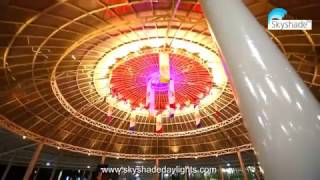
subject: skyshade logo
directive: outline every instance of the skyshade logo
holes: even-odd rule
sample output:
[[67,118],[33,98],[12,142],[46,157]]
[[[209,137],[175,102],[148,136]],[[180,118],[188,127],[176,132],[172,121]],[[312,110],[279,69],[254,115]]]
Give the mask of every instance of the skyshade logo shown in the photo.
[[286,10],[282,8],[275,8],[269,13],[268,18],[268,29],[271,30],[312,30],[312,20],[283,20],[287,13],[287,10]]

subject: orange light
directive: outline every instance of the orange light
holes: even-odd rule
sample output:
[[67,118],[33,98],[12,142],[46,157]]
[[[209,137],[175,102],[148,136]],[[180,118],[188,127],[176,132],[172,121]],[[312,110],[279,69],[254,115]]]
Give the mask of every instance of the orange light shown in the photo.
[[169,53],[165,52],[161,52],[159,55],[160,77],[160,82],[163,83],[168,83],[170,80],[170,72],[169,57]]

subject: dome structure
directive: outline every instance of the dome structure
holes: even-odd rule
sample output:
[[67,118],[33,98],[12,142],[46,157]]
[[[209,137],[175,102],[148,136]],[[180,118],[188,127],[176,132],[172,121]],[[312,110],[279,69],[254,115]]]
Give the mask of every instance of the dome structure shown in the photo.
[[[30,55],[15,58],[20,73],[28,73],[17,76],[12,75],[14,68],[8,77],[15,77],[16,91],[13,96],[18,98],[25,113],[20,115],[17,120],[15,111],[7,111],[6,118],[22,129],[21,135],[25,135],[36,140],[45,138],[49,145],[86,153],[116,157],[133,158],[164,158],[202,156],[224,153],[226,148],[250,148],[250,142],[245,137],[246,130],[241,123],[241,118],[223,70],[220,59],[216,52],[216,44],[212,42],[198,4],[194,2],[183,2],[173,18],[169,21],[171,25],[164,23],[172,16],[171,4],[165,1],[157,2],[134,2],[127,4],[105,1],[88,4],[84,2],[60,2],[50,8],[48,12],[36,18],[19,33],[22,37],[14,38],[12,48],[20,38],[25,47],[15,49],[22,53],[30,51]],[[170,50],[171,71],[177,79],[175,83],[176,102],[178,107],[172,120],[163,115],[163,126],[164,132],[160,134],[155,133],[156,124],[154,119],[147,119],[148,111],[143,107],[136,118],[136,131],[132,133],[129,129],[131,110],[146,102],[146,78],[157,72],[159,49],[166,43],[171,43]],[[200,113],[203,126],[199,130],[195,127],[193,104],[203,104]],[[167,105],[166,94],[159,92],[156,96],[156,109],[165,110]],[[191,9],[192,5],[196,6],[195,11],[190,12],[191,22],[178,21],[179,14],[187,11],[182,8]],[[152,9],[155,5],[153,13],[162,13],[163,17],[156,21],[152,19]],[[70,11],[71,16],[73,11],[79,11],[84,14],[73,13],[75,17],[65,17],[64,12]],[[106,122],[108,111],[112,108],[112,119],[110,123]],[[8,69],[11,55],[16,50],[10,48],[8,56]],[[83,7],[97,9],[93,12],[81,11]],[[52,32],[49,27],[60,27]],[[48,77],[44,81],[35,77]],[[68,20],[68,18],[78,18],[79,20]],[[31,12],[34,5],[29,3]],[[119,26],[113,27],[115,20]],[[95,22],[91,26],[85,22]],[[145,19],[144,23],[139,22],[141,18]],[[33,32],[41,33],[34,37]],[[45,36],[39,37],[43,33],[49,33]],[[19,6],[20,1],[13,9]],[[109,7],[114,4],[114,8]]]
[[[163,0],[138,1],[134,0],[103,0],[90,1],[86,0],[34,1],[11,0],[5,14],[0,15],[0,28],[1,56],[1,97],[0,102],[1,126],[16,134],[52,147],[86,154],[116,158],[135,159],[165,159],[206,157],[234,153],[238,151],[253,150],[248,132],[241,115],[218,49],[217,43],[211,34],[198,0],[167,1]],[[266,31],[287,57],[292,65],[310,88],[319,98],[320,75],[318,59],[320,34],[319,22],[315,21],[312,31]],[[155,108],[160,111],[163,133],[156,133],[156,118],[149,118],[149,111],[146,107],[147,91],[147,84],[150,79],[159,79],[159,55],[164,47],[168,49],[170,60],[170,76],[174,79],[175,93],[175,110],[173,118],[169,118],[168,84],[159,84],[155,94]],[[280,1],[268,1],[246,0],[245,3],[261,24],[265,26],[267,13],[275,6],[282,6],[292,10],[292,16],[298,16],[302,13],[309,13],[310,17],[319,18],[314,10],[320,3],[303,1],[292,4]],[[135,111],[135,131],[130,130],[130,116]],[[201,120],[201,127],[196,126],[197,120]]]

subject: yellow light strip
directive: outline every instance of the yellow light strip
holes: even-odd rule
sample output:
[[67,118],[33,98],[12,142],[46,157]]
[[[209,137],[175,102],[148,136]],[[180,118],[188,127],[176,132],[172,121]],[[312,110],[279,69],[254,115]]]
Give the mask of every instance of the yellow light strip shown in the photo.
[[159,60],[160,76],[160,82],[163,83],[168,83],[170,80],[170,74],[169,53],[167,52],[160,52],[159,56]]

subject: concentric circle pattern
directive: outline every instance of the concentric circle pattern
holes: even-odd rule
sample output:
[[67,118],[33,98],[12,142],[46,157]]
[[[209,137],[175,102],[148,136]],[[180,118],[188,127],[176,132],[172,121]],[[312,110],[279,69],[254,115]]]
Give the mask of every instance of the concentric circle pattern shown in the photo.
[[[133,109],[135,109],[146,103],[147,85],[148,81],[153,78],[159,76],[159,53],[153,53],[139,56],[131,59],[119,65],[112,70],[112,75],[110,83],[112,94],[130,102]],[[199,104],[201,98],[207,95],[212,86],[212,77],[208,70],[198,62],[188,57],[171,53],[170,58],[170,76],[174,83],[176,104],[178,104],[180,108],[182,108],[190,104]],[[168,84],[164,83],[155,88],[155,108],[158,110],[163,110],[169,107],[168,98]]]
[[[240,150],[251,149],[251,143],[237,105],[221,60],[219,56],[215,39],[211,35],[197,0],[181,0],[176,10],[174,1],[142,1],[120,0],[92,1],[88,0],[32,1],[10,0],[6,12],[0,15],[0,35],[1,75],[0,124],[15,133],[52,146],[93,155],[129,158],[190,158],[230,153]],[[171,58],[172,74],[176,79],[176,97],[180,108],[176,110],[174,119],[168,119],[167,114],[162,117],[164,131],[160,135],[155,133],[156,121],[147,119],[145,110],[138,112],[136,120],[136,132],[129,131],[130,117],[133,108],[145,103],[146,79],[158,66],[158,48],[168,43],[171,48]],[[290,62],[308,85],[313,89],[319,89],[320,80],[318,60],[319,54],[320,27],[318,22],[314,22],[314,31],[277,32],[279,31],[266,31],[288,58]],[[278,5],[287,8],[296,9],[297,14],[291,14],[300,18],[297,8],[304,7],[314,8],[314,3],[304,1],[290,7],[287,2],[248,0],[245,3],[261,24],[265,26],[267,14],[272,7]],[[186,104],[199,104],[199,114],[202,127],[197,129],[194,110]],[[167,101],[160,92],[158,108],[165,108]],[[106,117],[112,108],[111,122],[106,124]],[[149,52],[145,51],[144,47],[149,47]]]

